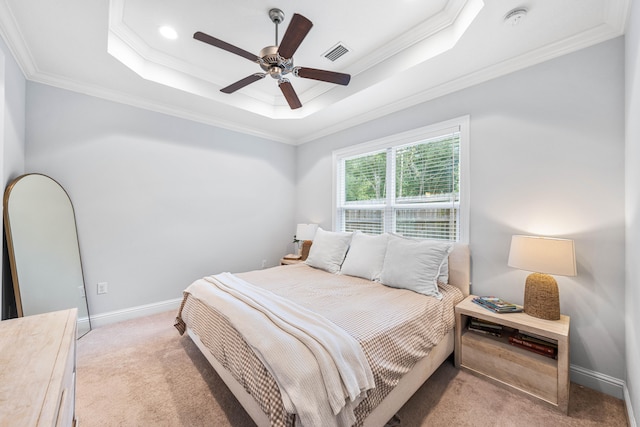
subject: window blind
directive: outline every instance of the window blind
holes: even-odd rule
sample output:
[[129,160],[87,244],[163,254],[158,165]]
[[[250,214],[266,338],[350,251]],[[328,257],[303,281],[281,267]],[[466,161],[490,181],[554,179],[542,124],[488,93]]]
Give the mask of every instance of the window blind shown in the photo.
[[453,241],[460,240],[461,170],[460,166],[462,133],[459,125],[451,128],[417,134],[409,138],[398,138],[399,144],[391,138],[381,150],[380,144],[374,145],[368,152],[366,146],[360,147],[358,154],[334,153],[336,176],[336,207],[335,214],[337,231],[359,231],[372,234],[387,232],[399,233],[405,236]]

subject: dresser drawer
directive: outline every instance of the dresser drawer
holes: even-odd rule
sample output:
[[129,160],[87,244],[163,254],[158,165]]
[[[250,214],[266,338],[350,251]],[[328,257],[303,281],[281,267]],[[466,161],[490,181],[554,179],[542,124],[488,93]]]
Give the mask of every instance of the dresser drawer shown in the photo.
[[[0,321],[0,346],[3,350],[0,366],[0,399],[1,426],[61,426],[67,427],[75,425],[75,384],[76,350],[76,329],[77,309],[60,311]],[[11,420],[10,424],[5,424],[6,420]]]
[[74,425],[75,411],[76,358],[76,353],[75,348],[76,344],[76,340],[73,340],[70,344],[68,351],[62,378],[61,391],[62,389],[58,412],[56,427],[65,427]]

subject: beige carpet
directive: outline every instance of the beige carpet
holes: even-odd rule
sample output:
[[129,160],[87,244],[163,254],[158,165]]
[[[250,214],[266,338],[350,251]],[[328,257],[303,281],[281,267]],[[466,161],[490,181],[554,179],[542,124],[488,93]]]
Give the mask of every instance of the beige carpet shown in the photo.
[[[181,337],[173,326],[175,312],[169,312],[95,329],[78,341],[76,414],[82,427],[107,426],[253,426],[253,423],[199,351],[187,336]],[[451,362],[447,360],[397,414],[402,427],[439,426],[627,426],[626,412],[622,401],[572,383],[568,416],[456,369]]]

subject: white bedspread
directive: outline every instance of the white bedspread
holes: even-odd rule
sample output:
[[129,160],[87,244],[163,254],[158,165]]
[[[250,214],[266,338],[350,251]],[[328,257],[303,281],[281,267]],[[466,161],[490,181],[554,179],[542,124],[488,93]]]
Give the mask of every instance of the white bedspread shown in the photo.
[[285,409],[289,412],[298,414],[301,426],[351,426],[355,421],[353,410],[370,389],[374,388],[374,378],[364,353],[356,340],[343,330],[325,318],[268,290],[255,286],[229,273],[223,273],[196,281],[186,289],[188,293],[223,313],[240,333],[275,379],[280,389]]

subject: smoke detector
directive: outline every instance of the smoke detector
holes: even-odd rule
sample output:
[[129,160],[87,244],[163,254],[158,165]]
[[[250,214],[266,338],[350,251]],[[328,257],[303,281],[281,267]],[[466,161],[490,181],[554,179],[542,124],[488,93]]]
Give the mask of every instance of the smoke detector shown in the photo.
[[506,23],[512,26],[515,26],[519,24],[522,19],[526,16],[528,12],[527,9],[523,8],[518,8],[511,11],[505,16],[504,21]]

